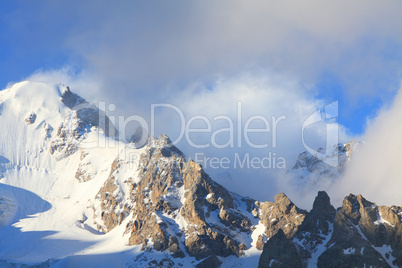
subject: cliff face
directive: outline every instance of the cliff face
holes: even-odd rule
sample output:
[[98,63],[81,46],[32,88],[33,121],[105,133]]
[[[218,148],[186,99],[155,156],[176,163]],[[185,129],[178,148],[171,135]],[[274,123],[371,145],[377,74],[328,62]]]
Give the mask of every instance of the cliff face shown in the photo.
[[333,246],[323,253],[319,260],[318,264],[323,267],[329,265],[344,265],[349,264],[358,266],[369,265],[376,267],[401,266],[401,255],[402,251],[401,244],[401,207],[395,207],[390,208],[383,206],[379,207],[374,203],[368,201],[361,196],[350,195],[343,200],[343,205],[336,214],[334,224],[334,232],[329,243]]
[[272,237],[281,229],[287,238],[293,237],[302,223],[307,213],[307,212],[296,207],[285,194],[281,193],[275,196],[275,203],[271,202],[260,202],[261,219],[261,223],[265,226],[265,234],[268,239]]
[[167,136],[162,136],[158,139],[150,139],[141,156],[135,178],[129,178],[124,182],[128,187],[129,191],[125,193],[128,198],[124,199],[118,189],[119,185],[114,175],[119,169],[119,161],[117,160],[113,163],[110,176],[101,189],[97,197],[100,201],[101,207],[100,219],[103,224],[99,224],[99,231],[108,232],[121,223],[126,217],[130,217],[125,230],[129,235],[129,245],[142,245],[144,249],[151,248],[158,251],[168,251],[175,257],[183,257],[187,254],[199,260],[216,255],[224,257],[232,255],[240,256],[247,246],[241,242],[241,236],[250,234],[252,225],[250,220],[239,207],[249,207],[250,214],[253,200],[236,197],[214,181],[205,173],[200,165],[193,162],[186,162],[182,153],[171,142]]
[[[273,243],[266,243],[260,259],[259,267],[271,267],[267,263],[274,267],[288,267],[292,263],[297,262],[303,264],[299,267],[364,267],[368,266],[377,267],[401,267],[401,250],[401,226],[402,222],[401,215],[401,208],[394,206],[390,207],[378,206],[359,195],[357,196],[351,194],[344,199],[342,207],[336,211],[329,203],[329,198],[325,192],[319,192],[312,210],[307,214],[305,219],[292,238],[276,235],[274,236],[275,240],[289,240]],[[287,247],[292,254],[291,260],[284,252]]]

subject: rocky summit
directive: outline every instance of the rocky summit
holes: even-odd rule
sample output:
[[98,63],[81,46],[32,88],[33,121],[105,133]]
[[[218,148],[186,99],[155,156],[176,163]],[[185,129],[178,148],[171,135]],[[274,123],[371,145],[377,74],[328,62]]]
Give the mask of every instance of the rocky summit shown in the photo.
[[[327,181],[332,182],[336,180],[344,173],[345,169],[353,157],[354,152],[359,150],[360,143],[356,141],[352,141],[347,143],[329,147],[324,150],[323,148],[318,148],[317,152],[313,154],[307,151],[300,153],[294,165],[289,173],[294,176],[296,180],[294,182],[301,190],[319,187],[321,182],[325,179]],[[336,162],[336,166],[329,165]]]

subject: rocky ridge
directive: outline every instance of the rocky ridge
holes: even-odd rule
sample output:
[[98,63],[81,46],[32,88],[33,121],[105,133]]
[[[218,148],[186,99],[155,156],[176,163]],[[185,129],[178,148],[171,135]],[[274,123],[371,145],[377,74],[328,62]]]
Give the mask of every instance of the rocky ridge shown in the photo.
[[99,226],[99,230],[107,232],[119,225],[125,218],[130,217],[125,230],[129,235],[128,244],[133,245],[143,245],[143,249],[152,248],[153,250],[170,252],[174,257],[185,257],[185,252],[199,260],[209,258],[213,255],[225,257],[231,255],[240,256],[247,247],[241,242],[240,233],[251,233],[251,220],[239,209],[242,205],[249,208],[249,214],[254,206],[254,200],[237,197],[215,182],[205,173],[200,165],[193,162],[186,162],[183,154],[171,142],[167,136],[162,136],[158,139],[151,138],[144,148],[144,152],[140,157],[136,175],[124,181],[128,190],[123,197],[119,197],[118,184],[113,174],[120,168],[118,159],[112,165],[111,173],[96,197],[101,201],[101,218]]
[[[186,162],[183,154],[172,144],[167,136],[162,135],[159,139],[151,138],[146,146],[140,158],[137,173],[125,181],[130,190],[125,198],[118,199],[118,185],[112,175],[106,182],[97,197],[110,207],[101,207],[106,211],[114,211],[110,214],[104,213],[102,218],[105,228],[98,228],[106,233],[119,225],[124,219],[128,220],[126,230],[129,245],[142,245],[144,251],[153,250],[167,252],[174,258],[195,257],[201,267],[206,262],[211,267],[218,267],[224,258],[232,255],[242,258],[252,246],[263,251],[260,260],[260,267],[310,267],[337,267],[353,263],[357,265],[372,265],[376,267],[400,266],[401,222],[401,207],[379,207],[360,196],[351,195],[345,199],[343,207],[337,210],[331,204],[328,195],[324,192],[319,192],[310,212],[298,208],[285,194],[281,193],[275,196],[275,202],[260,202],[231,193],[215,182],[205,173],[200,165],[193,162]],[[244,237],[258,236],[256,243],[251,243]],[[256,234],[257,223],[263,225],[262,232]],[[118,169],[118,164],[114,162],[111,174]],[[383,256],[380,248],[385,248],[389,251]],[[359,258],[354,255],[363,252]],[[349,249],[352,253],[347,255]]]
[[[64,120],[58,128],[56,136],[52,141],[50,147],[50,152],[57,160],[61,160],[77,152],[80,146],[79,145],[83,140],[83,134],[90,132],[93,127],[108,137],[114,138],[118,138],[119,134],[112,123],[109,118],[104,112],[94,105],[89,103],[84,99],[71,91],[69,87],[65,87],[61,96],[61,102],[69,108]],[[28,118],[32,118],[31,114]]]
[[402,229],[402,218],[401,207],[394,206],[390,207],[379,206],[365,199],[360,195],[349,195],[344,199],[342,207],[336,210],[329,204],[329,198],[325,192],[319,192],[313,207],[293,237],[289,238],[279,233],[272,238],[273,242],[266,243],[260,258],[259,267],[289,267],[296,264],[300,267],[401,267],[402,241],[401,237]]
[[[277,195],[274,202],[261,202],[229,192],[223,187],[214,181],[203,171],[202,166],[191,161],[187,162],[182,152],[173,145],[167,136],[163,135],[158,139],[150,138],[138,161],[138,166],[130,175],[125,178],[122,186],[116,176],[124,165],[125,160],[120,157],[116,158],[112,165],[110,174],[96,197],[99,205],[94,207],[94,220],[98,229],[103,232],[109,232],[125,221],[129,245],[142,245],[143,250],[147,251],[151,250],[169,252],[171,256],[181,258],[187,256],[191,256],[202,263],[214,263],[218,266],[220,259],[233,255],[241,258],[253,247],[262,250],[263,243],[273,237],[276,233],[281,232],[288,238],[293,237],[303,222],[308,213],[298,207],[283,193]],[[258,241],[251,241],[251,236],[257,237]],[[264,227],[257,230],[258,224]]]

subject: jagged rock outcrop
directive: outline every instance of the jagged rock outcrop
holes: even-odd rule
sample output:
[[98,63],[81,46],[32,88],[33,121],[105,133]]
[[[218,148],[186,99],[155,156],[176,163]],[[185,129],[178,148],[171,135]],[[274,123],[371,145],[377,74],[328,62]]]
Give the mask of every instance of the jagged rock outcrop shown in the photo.
[[320,191],[314,201],[312,210],[307,214],[305,219],[299,228],[293,239],[294,242],[298,249],[301,261],[307,266],[306,260],[314,259],[312,261],[315,266],[316,262],[314,257],[318,257],[320,246],[324,246],[328,241],[332,234],[333,230],[333,225],[336,213],[335,208],[331,205],[329,197],[325,191]]
[[113,124],[103,111],[90,104],[84,102],[79,105],[77,110],[69,110],[64,120],[58,128],[56,137],[52,141],[50,147],[50,153],[58,160],[63,159],[77,152],[79,148],[79,144],[83,139],[83,135],[86,133],[91,132],[92,127],[96,127],[107,136],[113,138],[118,138],[118,133]]
[[34,123],[35,122],[37,117],[36,113],[32,112],[25,118],[25,120],[24,121],[29,125]]
[[[329,195],[322,191],[318,193],[314,202],[312,210],[307,213],[299,214],[298,221],[292,225],[292,231],[285,235],[282,229],[265,244],[259,263],[259,267],[269,267],[268,263],[273,267],[307,267],[307,261],[313,257],[312,255],[316,252],[319,245],[325,242],[326,237],[332,234],[332,226],[336,212],[334,207],[330,203]],[[288,200],[284,199],[285,204],[289,204],[295,210],[297,209],[295,205]],[[289,250],[289,256],[284,253]],[[284,198],[283,193],[279,197]],[[297,218],[294,216],[289,219]],[[270,241],[275,238],[274,242]]]
[[275,203],[271,202],[259,202],[260,212],[261,214],[260,219],[266,228],[265,233],[268,239],[272,237],[280,230],[284,231],[285,236],[289,238],[294,236],[293,235],[297,232],[298,228],[302,223],[307,213],[307,212],[299,208],[291,202],[289,198],[285,194],[281,193],[275,196]]
[[312,210],[308,213],[305,219],[299,229],[299,233],[306,232],[312,233],[314,232],[318,232],[325,235],[329,233],[331,228],[330,224],[333,223],[336,213],[336,209],[331,205],[329,197],[325,191],[319,191],[317,196],[314,201]]
[[[110,231],[122,223],[124,219],[128,216],[136,201],[135,196],[129,194],[134,189],[135,185],[133,181],[133,177],[126,177],[122,178],[120,173],[124,170],[129,170],[128,174],[134,177],[135,171],[135,163],[136,159],[132,157],[132,147],[129,145],[116,157],[111,165],[109,176],[100,189],[96,197],[96,202],[93,208],[95,217],[94,220],[98,230],[105,233]],[[118,183],[118,179],[123,179],[123,186]],[[129,193],[125,195],[124,193]]]
[[100,204],[101,218],[103,222],[103,226],[98,224],[98,229],[103,232],[107,232],[111,230],[121,223],[128,214],[127,207],[123,206],[122,204],[115,194],[115,191],[118,189],[114,183],[114,174],[116,171],[117,162],[115,161],[112,165],[111,173],[108,180],[104,184],[98,193],[97,198],[102,201]]
[[[100,231],[109,232],[123,221],[127,216],[131,215],[126,227],[130,245],[142,245],[144,249],[149,248],[159,251],[167,251],[175,257],[185,257],[185,252],[199,260],[203,260],[198,266],[220,264],[216,256],[226,257],[232,255],[240,256],[247,246],[239,242],[238,238],[242,233],[250,235],[252,228],[251,221],[240,207],[247,208],[246,214],[256,208],[252,199],[240,197],[231,193],[214,181],[205,173],[200,165],[191,161],[187,162],[182,152],[173,145],[167,136],[162,135],[159,139],[150,138],[148,143],[144,148],[137,169],[132,171],[134,175],[124,180],[128,190],[122,191],[116,182],[117,173],[121,167],[119,157],[113,162],[110,174],[96,198],[100,202],[101,210],[95,212],[95,220]],[[125,197],[118,194],[122,192],[126,192]]]
[[[393,219],[394,225],[390,224],[388,221],[381,217],[380,210],[374,203],[368,201],[361,196],[350,195],[344,199],[342,207],[336,214],[334,226],[334,233],[329,242],[332,246],[322,254],[318,260],[318,265],[322,267],[338,267],[342,265],[360,266],[389,267],[388,264],[401,266],[401,245],[402,241],[400,236],[401,230],[401,216],[397,214],[400,209],[399,207],[394,207],[396,210],[382,208],[381,210],[385,210],[389,211],[391,216],[387,219]],[[393,251],[383,255],[379,249],[385,245],[389,245]]]
[[[281,233],[274,236],[264,245],[264,249],[261,255],[259,265],[261,267],[288,267],[297,262],[298,267],[308,267],[312,266],[323,267],[401,267],[401,255],[401,208],[394,206],[390,208],[383,206],[379,207],[360,196],[350,195],[344,199],[342,207],[336,212],[330,203],[328,195],[324,192],[319,192],[312,209],[307,215],[292,238]],[[290,255],[283,254],[287,248]],[[289,263],[289,255],[294,263]]]
[[56,137],[52,141],[50,147],[50,152],[57,160],[61,160],[77,152],[79,148],[79,144],[83,139],[83,135],[86,133],[91,132],[92,127],[96,128],[106,136],[112,138],[118,138],[119,134],[111,121],[104,111],[100,109],[93,104],[89,103],[84,99],[78,95],[72,92],[68,86],[61,86],[61,97],[60,101],[69,109],[63,121],[58,128]]
[[289,172],[295,176],[298,187],[308,187],[313,186],[320,182],[324,178],[333,181],[340,177],[343,173],[347,164],[350,160],[353,153],[359,147],[359,143],[355,141],[352,141],[345,144],[339,144],[333,147],[327,148],[325,152],[323,148],[319,148],[317,152],[321,156],[313,155],[306,151],[300,154],[294,166]]
[[[167,223],[160,218],[173,213],[180,205],[180,199],[178,195],[169,196],[169,194],[178,193],[183,185],[181,180],[180,167],[184,161],[183,155],[177,148],[173,146],[168,138],[163,137],[159,140],[151,139],[145,153],[141,156],[138,175],[139,181],[133,185],[131,193],[131,199],[136,201],[133,209],[133,218],[127,226],[127,230],[130,234],[129,243],[132,245],[142,244],[146,247],[149,243],[155,249],[161,251],[168,249],[170,236],[167,232]],[[181,235],[180,232],[175,235]],[[179,244],[177,248],[180,249]]]
[[69,108],[72,109],[78,105],[86,103],[86,100],[78,95],[72,92],[68,86],[61,85],[62,89],[61,94],[61,102]]
[[[134,217],[126,229],[131,232],[129,244],[137,244],[152,245],[155,250],[164,250],[168,248],[169,237],[180,237],[176,239],[188,253],[198,259],[202,259],[215,254],[219,256],[240,255],[243,248],[232,233],[223,226],[229,226],[238,232],[249,232],[251,225],[250,221],[235,208],[234,199],[227,190],[212,180],[203,170],[201,166],[192,161],[186,162],[183,155],[171,142],[166,136],[161,136],[159,140],[151,139],[145,154],[141,157],[139,171],[140,180],[133,189],[132,194],[136,200],[136,204],[133,210]],[[212,214],[221,224],[211,223],[208,219]]]

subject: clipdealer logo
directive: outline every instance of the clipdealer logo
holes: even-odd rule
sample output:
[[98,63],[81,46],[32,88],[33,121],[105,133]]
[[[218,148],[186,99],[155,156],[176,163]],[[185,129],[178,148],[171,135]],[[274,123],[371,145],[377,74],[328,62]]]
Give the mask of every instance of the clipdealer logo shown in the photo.
[[[147,120],[139,115],[134,115],[126,116],[120,115],[106,116],[105,111],[115,111],[115,105],[111,104],[107,106],[105,102],[99,102],[98,105],[83,103],[72,108],[73,112],[84,115],[96,111],[98,120],[97,123],[99,128],[105,133],[111,133],[116,132],[115,128],[119,129],[120,133],[124,133],[128,125],[133,123],[139,125],[135,145],[138,148],[143,146],[147,143],[149,135],[155,137],[155,130],[158,120],[162,120],[157,117],[167,112],[175,112],[178,116],[179,135],[172,138],[173,145],[185,140],[188,145],[197,150],[208,148],[224,149],[229,148],[239,149],[243,148],[260,150],[258,155],[254,155],[250,153],[235,152],[231,157],[209,157],[205,156],[201,153],[196,153],[194,161],[201,164],[206,168],[228,168],[229,163],[231,168],[262,168],[266,169],[281,168],[286,168],[285,158],[274,152],[279,138],[277,133],[281,127],[283,121],[287,120],[287,115],[273,116],[269,117],[259,114],[249,116],[245,116],[241,101],[237,102],[235,117],[222,114],[216,115],[211,118],[201,115],[186,116],[180,108],[174,105],[165,103],[152,104],[150,114],[150,126]],[[83,145],[87,148],[117,146],[114,141],[98,137],[100,139],[82,140]],[[203,141],[194,138],[194,134],[203,135],[208,139]],[[265,150],[262,155],[261,150]]]
[[[272,150],[277,147],[278,131],[281,122],[287,119],[286,115],[267,117],[263,115],[254,115],[246,118],[243,114],[241,101],[237,105],[237,112],[235,118],[225,115],[216,115],[212,119],[202,115],[197,115],[187,118],[179,107],[168,103],[151,104],[151,115],[150,126],[146,119],[140,115],[120,116],[106,116],[105,110],[114,111],[116,106],[112,104],[106,106],[106,102],[101,102],[97,105],[85,103],[72,107],[75,112],[85,114],[91,110],[97,112],[98,126],[105,133],[114,133],[118,135],[117,129],[124,133],[127,126],[133,122],[139,126],[135,144],[136,148],[142,147],[147,143],[149,135],[154,136],[158,113],[163,114],[168,109],[178,114],[179,118],[179,134],[171,143],[176,144],[185,139],[188,145],[195,149],[214,148],[220,149],[229,148],[239,148],[245,147],[255,149],[266,149],[264,156],[254,156],[248,152],[244,153],[236,152],[231,157],[208,157],[201,153],[196,153],[194,161],[201,164],[206,168],[249,168],[282,169],[286,168],[286,159]],[[338,144],[338,125],[336,121],[338,114],[338,101],[335,101],[312,113],[303,123],[301,133],[303,146],[310,153],[318,159],[334,167],[338,165],[338,157],[326,157],[326,154],[309,146],[305,140],[305,131],[308,127],[323,121],[326,125],[326,149]],[[120,144],[108,139],[99,138],[98,140],[82,140],[86,148],[115,146]],[[191,139],[191,134],[205,134],[209,137],[207,142],[202,143],[198,140]],[[266,135],[259,139],[252,139],[253,135]],[[223,134],[227,139],[223,141],[216,137]],[[222,127],[222,122],[226,123],[226,127]],[[200,127],[199,122],[203,123],[204,127]]]

